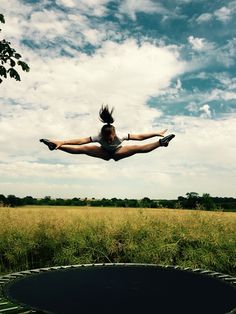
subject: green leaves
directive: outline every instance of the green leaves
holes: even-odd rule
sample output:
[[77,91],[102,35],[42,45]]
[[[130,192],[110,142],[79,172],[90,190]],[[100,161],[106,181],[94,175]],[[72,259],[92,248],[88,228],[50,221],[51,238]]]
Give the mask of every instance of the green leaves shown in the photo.
[[6,71],[10,74],[11,79],[12,78],[15,78],[16,81],[20,81],[20,77],[18,73],[15,69],[11,68]]
[[0,14],[0,21],[1,23],[5,23],[4,15],[2,14]]
[[[19,60],[23,57],[18,53],[17,53],[15,49],[11,47],[11,43],[4,39],[0,41],[0,76],[6,79],[8,73],[10,77],[15,79],[17,81],[21,81],[19,73],[13,68],[17,65],[20,66],[23,71],[28,72],[29,72],[30,68],[27,63],[21,60]],[[0,22],[5,24],[5,20],[3,14],[0,14]],[[0,84],[4,81],[0,78]]]
[[14,57],[17,59],[20,59],[22,57],[19,53],[15,53]]
[[7,72],[5,68],[6,67],[0,66],[0,76],[5,76],[3,77],[7,78]]
[[29,72],[30,68],[29,67],[26,63],[22,61],[18,61],[17,64],[21,66],[22,70],[26,72]]
[[14,67],[16,63],[13,59],[10,59],[10,63],[11,67]]
[[[0,21],[1,23],[5,23],[5,20],[3,15],[1,13],[0,16]],[[1,28],[0,31],[1,33]],[[0,82],[1,84],[1,80]]]

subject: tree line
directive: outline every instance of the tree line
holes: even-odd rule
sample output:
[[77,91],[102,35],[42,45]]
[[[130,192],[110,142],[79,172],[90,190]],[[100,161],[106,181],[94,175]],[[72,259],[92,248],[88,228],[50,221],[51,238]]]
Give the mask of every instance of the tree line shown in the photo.
[[5,196],[0,193],[0,206],[16,207],[29,205],[46,206],[74,206],[119,207],[146,208],[159,208],[192,209],[206,210],[229,211],[236,211],[236,199],[231,197],[211,197],[210,194],[205,193],[201,196],[195,192],[188,192],[185,197],[181,196],[173,200],[168,200],[162,199],[156,200],[145,197],[140,200],[136,199],[127,199],[113,198],[109,199],[105,198],[99,199],[91,198],[93,199],[75,197],[70,199],[57,198],[53,198],[49,196],[45,196],[44,198],[35,198],[31,196],[22,197],[22,198],[12,195]]

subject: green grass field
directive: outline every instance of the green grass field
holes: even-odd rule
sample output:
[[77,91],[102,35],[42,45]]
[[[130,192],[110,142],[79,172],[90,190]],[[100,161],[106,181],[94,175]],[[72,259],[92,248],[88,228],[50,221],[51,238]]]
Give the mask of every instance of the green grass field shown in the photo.
[[28,207],[12,208],[0,207],[0,273],[5,273],[22,270],[49,266],[86,263],[114,262],[151,263],[166,265],[177,265],[195,268],[202,268],[222,272],[227,274],[236,275],[236,213],[213,212],[166,209],[99,208],[89,207]]

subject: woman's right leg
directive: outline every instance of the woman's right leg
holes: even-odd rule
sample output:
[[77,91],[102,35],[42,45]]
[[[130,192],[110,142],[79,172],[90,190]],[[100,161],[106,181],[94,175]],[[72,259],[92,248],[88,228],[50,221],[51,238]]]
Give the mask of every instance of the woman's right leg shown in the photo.
[[168,146],[169,142],[176,136],[173,134],[171,134],[163,138],[158,141],[152,143],[141,145],[134,145],[124,146],[119,149],[114,153],[113,158],[116,161],[132,156],[138,153],[147,153],[152,151],[156,149],[161,146],[165,146],[164,147]]
[[113,159],[116,161],[132,156],[138,153],[146,153],[150,152],[155,149],[159,147],[160,147],[160,145],[159,141],[153,143],[141,145],[134,145],[124,146],[117,150],[113,156]]
[[57,149],[71,154],[84,154],[93,157],[99,158],[105,160],[110,160],[111,158],[109,154],[101,147],[93,145],[86,145],[74,146],[64,145],[60,147]]

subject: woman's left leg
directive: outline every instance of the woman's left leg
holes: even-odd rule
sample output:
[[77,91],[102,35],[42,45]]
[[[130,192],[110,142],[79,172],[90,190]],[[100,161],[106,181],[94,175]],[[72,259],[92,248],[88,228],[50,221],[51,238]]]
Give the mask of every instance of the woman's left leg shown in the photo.
[[102,147],[94,145],[80,145],[76,146],[64,145],[60,147],[57,149],[71,154],[84,154],[92,157],[96,157],[107,161],[111,159],[110,154],[103,149]]
[[150,152],[155,149],[161,146],[158,140],[157,142],[143,145],[136,145],[124,146],[119,149],[114,153],[113,158],[116,161],[126,158],[138,153],[146,153]]

